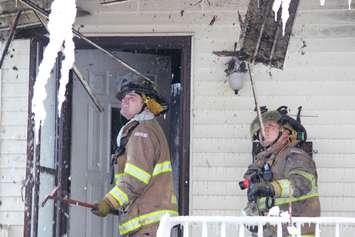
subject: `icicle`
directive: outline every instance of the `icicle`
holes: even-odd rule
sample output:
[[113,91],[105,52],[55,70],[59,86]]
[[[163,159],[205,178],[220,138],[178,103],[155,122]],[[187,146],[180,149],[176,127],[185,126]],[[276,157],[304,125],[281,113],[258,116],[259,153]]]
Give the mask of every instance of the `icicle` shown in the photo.
[[351,6],[352,0],[348,0],[348,9],[351,10]]
[[73,40],[73,36],[72,31],[70,26],[70,32],[68,31],[66,36],[64,54],[65,58],[62,63],[61,74],[60,85],[58,93],[58,113],[60,117],[61,112],[61,108],[63,103],[65,99],[65,94],[66,86],[69,80],[69,71],[72,67],[75,60],[75,57],[74,52],[75,48]]
[[325,0],[320,0],[320,5],[323,6],[325,5]]
[[283,31],[283,37],[285,34],[285,32],[287,21],[289,17],[289,6],[291,2],[291,0],[282,0],[282,14],[281,19],[282,17]]
[[273,7],[272,5],[272,10],[274,11],[275,23],[277,20],[277,15],[279,14],[277,14],[281,6],[281,4],[282,0],[274,0]]
[[282,8],[282,13],[281,17],[283,26],[283,35],[285,35],[285,32],[287,21],[289,17],[289,6],[291,2],[291,0],[274,0],[273,6],[272,8],[274,12],[275,16],[275,21],[277,21],[277,14],[281,6]]
[[33,111],[35,114],[35,136],[38,140],[38,133],[41,122],[46,118],[46,112],[43,103],[47,96],[47,93],[45,87],[50,77],[50,74],[57,56],[57,52],[61,50],[62,45],[65,40],[66,44],[65,46],[68,50],[65,51],[65,56],[69,58],[68,63],[64,62],[67,60],[63,60],[63,70],[66,71],[68,66],[66,64],[70,64],[71,57],[68,51],[70,49],[73,48],[69,39],[73,37],[68,32],[72,30],[72,25],[75,19],[76,9],[75,0],[55,0],[51,6],[51,12],[49,16],[48,28],[50,40],[44,51],[43,59],[39,67],[39,70],[34,87],[34,94],[32,102]]

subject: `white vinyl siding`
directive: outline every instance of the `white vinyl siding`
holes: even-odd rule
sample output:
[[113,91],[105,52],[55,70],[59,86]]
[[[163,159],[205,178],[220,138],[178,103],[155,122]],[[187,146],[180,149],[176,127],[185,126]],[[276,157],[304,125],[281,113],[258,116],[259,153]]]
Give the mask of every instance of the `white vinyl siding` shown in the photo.
[[0,99],[1,103],[0,110],[1,114],[0,123],[0,198],[1,202],[0,209],[0,222],[2,225],[0,236],[23,236],[24,206],[24,189],[21,196],[21,187],[25,178],[26,168],[27,130],[28,91],[30,40],[14,40],[11,44],[1,70],[1,86]]

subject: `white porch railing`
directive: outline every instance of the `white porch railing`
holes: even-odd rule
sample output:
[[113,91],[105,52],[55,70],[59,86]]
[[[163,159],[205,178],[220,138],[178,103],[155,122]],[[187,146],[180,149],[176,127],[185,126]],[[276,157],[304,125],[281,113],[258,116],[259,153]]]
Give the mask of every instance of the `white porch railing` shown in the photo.
[[[227,233],[226,228],[227,225],[232,225],[236,226],[238,231],[234,236],[244,237],[246,233],[246,225],[253,226],[258,225],[258,230],[257,237],[263,237],[263,230],[262,226],[267,223],[277,226],[277,237],[282,237],[282,223],[289,223],[290,219],[286,217],[270,217],[258,216],[252,217],[240,216],[242,217],[234,216],[183,216],[173,217],[165,216],[161,219],[157,234],[157,237],[170,237],[172,227],[176,225],[183,225],[183,237],[189,237],[191,224],[198,224],[202,226],[201,237],[208,237],[208,224],[220,224],[220,237],[226,237]],[[355,218],[339,217],[293,217],[292,220],[293,225],[296,229],[296,237],[301,235],[301,228],[302,224],[315,224],[316,228],[315,237],[321,237],[321,225],[334,225],[335,231],[335,237],[343,236],[339,227],[349,225],[354,226],[355,222]]]

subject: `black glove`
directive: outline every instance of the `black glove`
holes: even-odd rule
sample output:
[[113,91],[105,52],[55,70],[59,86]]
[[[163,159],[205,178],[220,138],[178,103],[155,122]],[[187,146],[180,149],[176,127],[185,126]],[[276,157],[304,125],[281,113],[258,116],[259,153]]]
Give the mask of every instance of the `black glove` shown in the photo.
[[257,183],[251,184],[247,192],[248,200],[250,202],[254,202],[256,201],[258,197],[274,197],[275,193],[274,189],[272,185],[272,184],[264,182],[265,183]]
[[248,166],[248,168],[243,177],[253,183],[255,183],[260,182],[260,175],[262,174],[262,170],[255,164],[252,164]]

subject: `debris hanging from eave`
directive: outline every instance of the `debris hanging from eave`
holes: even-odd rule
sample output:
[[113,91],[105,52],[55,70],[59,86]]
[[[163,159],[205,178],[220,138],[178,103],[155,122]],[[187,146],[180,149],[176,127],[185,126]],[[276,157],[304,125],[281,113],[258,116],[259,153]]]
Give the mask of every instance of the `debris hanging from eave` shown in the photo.
[[[254,1],[250,1],[248,7],[242,26],[242,33],[240,34],[239,45],[239,55],[244,56],[244,60],[246,60],[253,64],[260,62],[266,65],[282,69],[284,62],[292,29],[298,6],[299,0],[269,0],[265,1]],[[287,13],[279,11],[281,6]],[[282,5],[282,1],[285,1],[284,5]],[[277,21],[275,23],[275,17]]]

